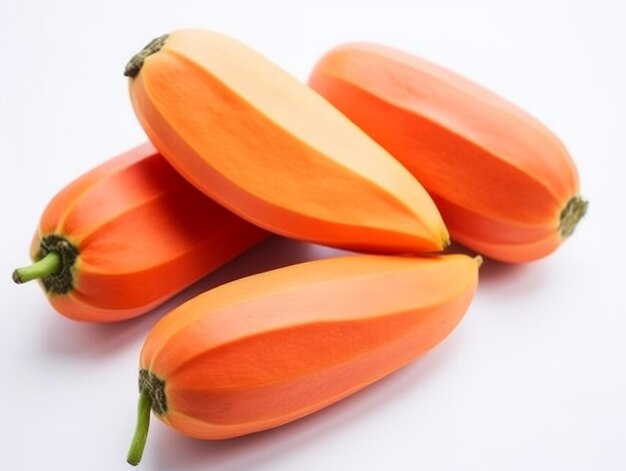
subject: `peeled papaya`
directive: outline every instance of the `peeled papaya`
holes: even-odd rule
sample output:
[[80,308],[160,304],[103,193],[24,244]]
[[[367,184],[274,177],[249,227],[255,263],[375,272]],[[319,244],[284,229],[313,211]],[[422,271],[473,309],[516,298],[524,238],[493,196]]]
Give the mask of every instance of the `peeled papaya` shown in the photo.
[[162,421],[185,435],[205,439],[225,439],[276,427],[317,411],[361,389],[398,369],[443,340],[461,320],[476,290],[480,260],[463,255],[412,257],[373,255],[355,255],[307,262],[237,280],[204,293],[180,306],[159,321],[148,335],[140,356],[139,386],[140,394],[137,429],[127,457],[133,466],[140,461],[146,441],[151,411]]
[[547,128],[523,110],[484,88],[444,68],[423,59],[381,45],[357,43],[340,46],[327,53],[313,69],[308,83],[392,154],[416,176],[433,197],[454,240],[491,258],[508,262],[524,262],[544,257],[553,251],[571,234],[588,207],[579,193],[579,180],[575,164],[561,141]]
[[124,73],[130,77],[130,94],[135,111],[147,135],[162,154],[185,178],[208,195],[243,218],[272,232],[294,238],[352,250],[393,253],[441,251],[450,242],[447,230],[433,201],[416,179],[386,151],[319,95],[265,58],[235,40],[221,34],[199,30],[182,30],[155,39],[130,61]]
[[183,179],[160,155],[151,144],[145,144],[128,151],[87,172],[60,191],[45,209],[31,245],[31,256],[35,264],[15,270],[12,278],[19,283],[38,278],[51,304],[59,313],[76,320],[98,322],[113,322],[137,316],[157,306],[178,292],[263,240],[269,234],[246,222],[208,198]]

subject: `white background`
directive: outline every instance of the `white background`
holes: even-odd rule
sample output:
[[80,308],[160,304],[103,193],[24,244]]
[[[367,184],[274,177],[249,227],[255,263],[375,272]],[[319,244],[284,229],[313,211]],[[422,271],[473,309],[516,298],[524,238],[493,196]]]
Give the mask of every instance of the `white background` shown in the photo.
[[[28,262],[28,246],[44,206],[61,187],[99,162],[145,140],[129,104],[123,68],[128,58],[154,36],[190,26],[219,30],[246,42],[303,80],[322,53],[342,41],[371,40],[402,48],[451,68],[500,93],[540,118],[567,144],[579,167],[583,192],[590,201],[590,211],[574,235],[555,255],[534,264],[515,266],[485,263],[477,296],[464,321],[444,343],[403,370],[347,400],[296,423],[272,431],[225,442],[207,442],[186,438],[154,420],[141,467],[147,470],[526,470],[626,470],[626,253],[625,249],[626,107],[626,4],[622,1],[368,1],[252,2],[234,1],[123,1],[92,2],[2,0],[0,15],[0,125],[2,232],[0,363],[0,468],[10,470],[126,470],[125,455],[134,427],[138,354],[146,333],[168,308],[118,325],[79,325],[54,313],[36,283],[17,287],[10,282],[11,269]],[[175,302],[232,278],[333,253],[328,250],[276,238],[202,282]]]

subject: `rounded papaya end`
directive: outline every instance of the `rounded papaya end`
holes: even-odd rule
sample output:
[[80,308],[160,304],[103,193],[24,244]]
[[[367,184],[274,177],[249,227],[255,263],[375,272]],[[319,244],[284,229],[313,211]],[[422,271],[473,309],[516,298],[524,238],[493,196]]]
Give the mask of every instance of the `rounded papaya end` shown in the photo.
[[73,268],[78,256],[78,251],[76,247],[63,237],[56,235],[49,235],[41,239],[39,253],[37,254],[36,261],[32,265],[19,268],[14,271],[12,275],[13,281],[19,284],[36,279],[41,279],[46,291],[52,294],[66,294],[73,289]]
[[565,207],[560,213],[559,231],[562,237],[569,237],[574,231],[578,223],[586,213],[588,208],[588,201],[584,200],[580,195],[574,195],[568,202]]
[[137,421],[135,431],[127,456],[127,462],[134,466],[138,465],[142,458],[147,438],[149,427],[151,410],[158,415],[164,415],[167,411],[167,403],[165,393],[165,381],[161,379],[146,369],[141,369],[139,373],[139,386],[140,396],[138,406]]
[[484,261],[482,256],[481,255],[477,255],[473,257],[476,262],[479,269],[482,266],[483,262]]
[[154,39],[150,42],[138,53],[133,56],[126,66],[124,72],[124,76],[133,78],[137,76],[141,69],[146,58],[151,55],[159,51],[160,51],[169,35],[165,34]]

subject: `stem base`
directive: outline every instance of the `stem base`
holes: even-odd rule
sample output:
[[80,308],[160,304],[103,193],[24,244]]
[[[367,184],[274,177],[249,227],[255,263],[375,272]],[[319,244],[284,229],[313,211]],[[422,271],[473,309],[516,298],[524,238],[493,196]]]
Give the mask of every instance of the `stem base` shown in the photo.
[[579,195],[576,195],[570,199],[560,215],[560,219],[559,230],[563,238],[569,237],[574,231],[578,223],[587,212],[588,202]]

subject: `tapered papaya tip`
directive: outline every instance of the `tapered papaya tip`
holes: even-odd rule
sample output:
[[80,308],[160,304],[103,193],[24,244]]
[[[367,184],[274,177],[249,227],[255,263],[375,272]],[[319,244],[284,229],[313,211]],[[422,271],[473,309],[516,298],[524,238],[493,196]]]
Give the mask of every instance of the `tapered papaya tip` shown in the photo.
[[568,202],[564,209],[561,211],[559,225],[559,230],[562,237],[569,237],[574,231],[579,221],[583,218],[587,211],[588,207],[588,201],[584,200],[580,195],[574,195]]
[[133,78],[137,76],[143,66],[145,59],[149,56],[160,51],[169,35],[166,34],[154,39],[143,48],[139,53],[135,54],[127,64],[124,71],[124,76]]

